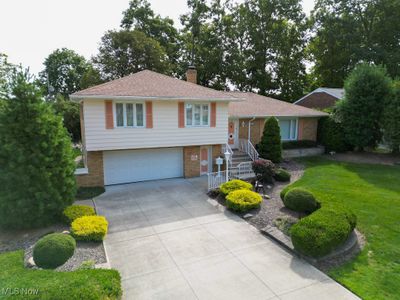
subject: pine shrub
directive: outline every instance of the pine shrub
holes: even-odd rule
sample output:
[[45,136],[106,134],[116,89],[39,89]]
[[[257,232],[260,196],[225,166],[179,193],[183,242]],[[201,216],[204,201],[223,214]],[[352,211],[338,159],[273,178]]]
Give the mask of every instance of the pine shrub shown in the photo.
[[13,80],[11,92],[7,97],[5,106],[0,112],[0,180],[1,184],[0,193],[0,226],[6,228],[26,228],[44,226],[60,218],[64,208],[73,202],[76,191],[76,184],[74,174],[75,169],[71,141],[60,117],[56,115],[49,104],[45,102],[38,85],[30,82],[29,74],[24,73],[18,73]]
[[275,163],[278,163],[282,161],[282,146],[280,133],[280,129],[278,121],[275,117],[269,117],[265,123],[264,128],[263,135],[259,144],[258,147],[260,155],[262,158],[270,160]]

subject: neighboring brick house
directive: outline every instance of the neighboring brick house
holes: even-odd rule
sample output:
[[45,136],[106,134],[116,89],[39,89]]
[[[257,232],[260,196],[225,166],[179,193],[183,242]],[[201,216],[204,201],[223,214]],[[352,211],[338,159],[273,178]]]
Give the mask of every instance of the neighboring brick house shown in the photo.
[[324,109],[333,107],[337,101],[343,99],[344,95],[344,89],[338,88],[323,88],[323,87],[315,90],[293,103],[295,104],[310,108],[322,110]]
[[196,177],[216,170],[215,159],[222,154],[223,148],[228,143],[234,147],[239,139],[247,139],[250,131],[252,143],[257,144],[261,136],[266,117],[275,116],[279,118],[283,140],[304,139],[316,140],[317,118],[326,114],[252,93],[221,92],[197,85],[196,69],[190,68],[186,74],[187,82],[154,72],[146,70],[72,94],[70,99],[80,103],[81,111],[82,138],[85,168],[77,170],[77,181],[79,186],[99,186],[178,177]]
[[280,126],[282,141],[299,140],[309,140],[316,141],[317,135],[318,118],[328,115],[326,113],[319,111],[299,106],[286,102],[253,93],[229,92],[228,94],[244,97],[244,101],[230,103],[229,108],[229,136],[228,143],[234,148],[238,146],[239,140],[243,139],[250,140],[254,146],[260,142],[263,132],[265,122],[267,118],[272,116],[277,118]]

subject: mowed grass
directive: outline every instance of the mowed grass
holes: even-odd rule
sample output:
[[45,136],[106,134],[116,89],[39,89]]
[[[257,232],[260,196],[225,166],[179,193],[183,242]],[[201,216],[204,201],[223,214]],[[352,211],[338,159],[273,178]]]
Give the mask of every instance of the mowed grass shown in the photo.
[[[119,273],[115,270],[83,270],[71,272],[58,272],[50,270],[30,270],[23,267],[23,250],[16,251],[4,253],[0,255],[0,299],[86,299],[120,299],[122,294],[121,287],[121,281]],[[11,293],[15,289],[27,289],[38,290],[38,293],[34,295],[27,295]]]
[[400,167],[378,165],[345,163],[335,162],[321,158],[308,158],[300,161],[306,164],[305,175],[291,186],[301,186],[313,192],[322,203],[326,202],[343,204],[352,209],[358,217],[358,223],[357,227],[366,237],[367,243],[360,255],[350,262],[338,268],[331,270],[330,275],[336,280],[364,299],[400,299]]

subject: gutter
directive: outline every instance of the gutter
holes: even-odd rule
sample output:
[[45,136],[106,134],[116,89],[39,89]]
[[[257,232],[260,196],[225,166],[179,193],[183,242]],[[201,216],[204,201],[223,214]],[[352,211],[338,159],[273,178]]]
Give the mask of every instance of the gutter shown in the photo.
[[121,96],[99,95],[74,95],[70,95],[70,99],[75,102],[79,102],[83,100],[131,100],[136,101],[155,100],[159,100],[182,101],[205,101],[230,102],[243,101],[247,99],[243,98],[219,98],[209,97],[205,98],[191,97],[179,97],[151,96]]

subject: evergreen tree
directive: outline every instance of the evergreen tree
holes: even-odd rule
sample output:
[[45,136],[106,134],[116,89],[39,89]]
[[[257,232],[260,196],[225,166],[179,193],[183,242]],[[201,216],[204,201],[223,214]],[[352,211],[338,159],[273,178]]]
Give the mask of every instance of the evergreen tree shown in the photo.
[[345,81],[345,99],[341,103],[339,107],[339,113],[347,141],[359,150],[363,150],[364,147],[375,147],[382,137],[381,123],[384,103],[390,92],[390,78],[386,75],[386,71],[381,67],[366,64],[362,64],[355,69]]
[[269,117],[265,123],[262,138],[259,144],[259,152],[261,157],[270,160],[275,163],[278,163],[282,161],[282,146],[281,142],[280,129],[278,121],[275,117]]
[[7,97],[5,106],[0,112],[0,180],[1,184],[0,195],[0,226],[6,228],[26,228],[46,225],[58,218],[64,208],[72,203],[76,192],[76,185],[74,176],[75,164],[73,158],[71,142],[67,132],[63,126],[61,117],[57,116],[51,108],[50,104],[44,102],[40,89],[37,85],[31,82],[28,74],[20,72],[13,79],[11,85],[11,93]]
[[396,81],[392,88],[392,91],[385,104],[384,112],[383,117],[383,123],[384,135],[385,139],[391,147],[394,152],[400,152],[400,91],[400,81]]

